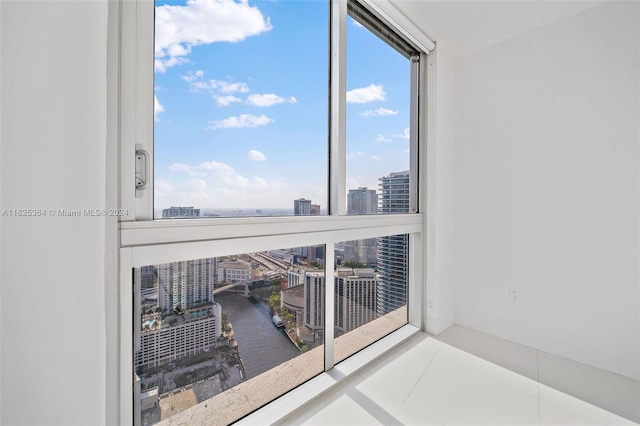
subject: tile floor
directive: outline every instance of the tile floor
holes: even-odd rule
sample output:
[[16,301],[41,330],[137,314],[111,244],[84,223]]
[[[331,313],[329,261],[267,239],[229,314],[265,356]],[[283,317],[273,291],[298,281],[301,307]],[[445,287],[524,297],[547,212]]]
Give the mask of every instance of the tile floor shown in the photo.
[[640,421],[640,382],[541,352],[458,326],[453,326],[437,337],[421,334],[413,337],[316,400],[282,420],[279,424],[332,425],[600,425],[625,425]]

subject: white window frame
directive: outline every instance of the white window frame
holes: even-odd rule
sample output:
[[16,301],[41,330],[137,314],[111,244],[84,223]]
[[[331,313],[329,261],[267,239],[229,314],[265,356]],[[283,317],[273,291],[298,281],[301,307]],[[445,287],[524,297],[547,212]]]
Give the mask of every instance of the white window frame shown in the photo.
[[[190,220],[153,220],[153,160],[149,166],[150,190],[136,191],[134,184],[136,150],[143,149],[153,158],[153,59],[154,0],[115,0],[110,13],[119,31],[110,31],[110,37],[117,42],[119,73],[117,77],[118,135],[120,150],[120,207],[130,213],[120,218],[119,251],[118,327],[118,369],[117,400],[113,404],[119,424],[130,424],[135,414],[133,387],[133,337],[135,296],[132,268],[154,264],[290,247],[325,244],[329,248],[337,242],[409,233],[408,324],[395,339],[425,329],[426,301],[425,268],[428,242],[425,211],[434,209],[428,205],[426,164],[427,144],[427,68],[433,65],[428,55],[436,45],[389,3],[375,0],[357,0],[366,8],[422,51],[418,62],[412,65],[410,145],[412,209],[419,213],[384,215],[346,216],[346,44],[347,0],[330,0],[331,8],[330,133],[329,216],[222,218]],[[333,324],[334,309],[333,272],[329,267],[326,271],[326,324]],[[326,327],[325,334],[325,376],[333,369],[333,327]],[[326,264],[332,264],[333,250],[326,249]],[[383,341],[394,342],[394,337],[388,336]],[[434,195],[429,194],[430,204]]]

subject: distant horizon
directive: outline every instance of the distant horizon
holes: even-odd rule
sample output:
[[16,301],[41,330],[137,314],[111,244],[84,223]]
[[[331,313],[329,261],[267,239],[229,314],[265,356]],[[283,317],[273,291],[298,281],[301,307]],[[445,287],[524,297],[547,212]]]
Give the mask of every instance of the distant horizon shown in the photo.
[[[254,213],[258,211],[265,213],[272,213],[281,212],[286,213],[280,215],[294,215],[294,207],[281,207],[277,208],[271,207],[259,208],[261,207],[242,208],[220,207],[222,208],[213,207],[209,208],[205,207],[200,207],[195,205],[191,206],[179,206],[159,207],[154,209],[155,217],[161,217],[163,210],[173,207],[192,207],[200,210],[201,218],[203,213],[216,213],[221,212],[225,213],[244,212],[249,212]],[[321,214],[326,214],[326,209],[321,206]]]
[[[225,213],[234,212],[246,212],[253,211],[254,215],[259,209],[262,213],[267,212],[275,213],[274,212],[290,211],[290,213],[285,214],[281,214],[281,216],[288,215],[294,215],[294,210],[293,201],[299,199],[305,199],[310,201],[314,204],[320,205],[321,216],[328,214],[327,207],[315,200],[303,196],[291,200],[291,206],[273,207],[257,207],[253,206],[249,207],[203,207],[192,204],[175,204],[162,207],[155,205],[154,208],[154,216],[158,218],[162,218],[162,210],[177,207],[199,209],[201,213],[201,218],[203,212],[212,213],[221,212]],[[348,188],[347,193],[350,191],[355,191],[359,189],[375,190],[377,195],[381,192],[376,188],[371,188],[366,186],[362,186],[357,188]],[[403,171],[401,172],[390,172],[384,176],[396,173],[403,173],[407,171]]]

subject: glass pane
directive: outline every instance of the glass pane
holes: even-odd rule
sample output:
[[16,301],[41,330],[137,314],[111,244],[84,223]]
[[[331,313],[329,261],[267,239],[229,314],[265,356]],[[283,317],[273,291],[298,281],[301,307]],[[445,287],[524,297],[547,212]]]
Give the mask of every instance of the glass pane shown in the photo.
[[336,266],[335,275],[335,326],[334,363],[339,362],[393,331],[407,324],[408,244],[408,234],[402,234],[338,243],[335,247]]
[[[347,153],[347,213],[351,215],[400,213],[409,213],[409,172],[410,166],[409,137],[410,115],[410,61],[384,41],[350,16],[347,27],[347,106],[346,115]],[[406,187],[402,187],[402,196],[407,198],[406,207],[391,209],[381,203],[389,196],[387,182],[397,176],[406,177]]]
[[155,35],[154,217],[172,218],[294,215],[294,200],[310,200],[313,208],[308,214],[326,214],[328,171],[328,1],[318,1],[156,0]]
[[[323,371],[324,367],[324,281],[316,278],[324,276],[324,246],[311,246],[231,256],[184,261],[134,268],[134,275],[139,292],[136,307],[139,320],[134,338],[134,370],[139,379],[136,386],[138,424],[151,425],[175,415],[199,403],[205,403],[220,424],[228,424],[249,413]],[[299,271],[303,269],[309,274],[300,278]]]

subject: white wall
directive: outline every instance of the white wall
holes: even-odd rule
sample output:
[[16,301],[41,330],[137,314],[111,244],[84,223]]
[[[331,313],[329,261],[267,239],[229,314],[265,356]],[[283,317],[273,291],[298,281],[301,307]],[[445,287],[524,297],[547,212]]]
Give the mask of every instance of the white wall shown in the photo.
[[[106,99],[106,60],[107,6],[105,1],[3,1],[0,14],[1,94],[1,209],[33,208],[56,209],[100,208],[105,206]],[[105,219],[89,217],[49,217],[2,217],[1,262],[1,424],[93,425],[105,423]]]
[[[449,272],[454,289],[454,321],[458,324],[631,377],[640,378],[639,175],[639,124],[640,6],[638,2],[610,2],[455,60],[453,67],[453,90],[454,138],[451,173],[453,202],[449,217],[440,218],[439,226],[453,226],[452,254],[454,261]],[[508,287],[520,288],[520,301],[509,302]]]

